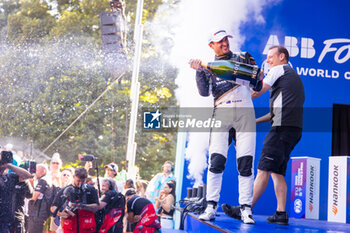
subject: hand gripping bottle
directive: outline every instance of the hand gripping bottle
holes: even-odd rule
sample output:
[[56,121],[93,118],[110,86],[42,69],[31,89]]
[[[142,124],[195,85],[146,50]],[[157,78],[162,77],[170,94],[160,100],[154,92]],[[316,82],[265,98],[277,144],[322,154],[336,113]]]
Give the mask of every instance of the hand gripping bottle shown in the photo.
[[209,63],[202,62],[202,66],[214,74],[218,77],[227,81],[235,83],[240,85],[247,86],[251,88],[255,91],[260,91],[262,87],[262,80],[259,80],[260,72],[262,72],[258,66],[239,62],[231,60],[216,60],[218,61],[208,62]]

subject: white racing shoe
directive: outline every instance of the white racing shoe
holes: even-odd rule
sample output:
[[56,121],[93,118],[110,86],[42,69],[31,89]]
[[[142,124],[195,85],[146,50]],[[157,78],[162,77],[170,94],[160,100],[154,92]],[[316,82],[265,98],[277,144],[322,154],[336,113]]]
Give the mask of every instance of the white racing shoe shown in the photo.
[[250,224],[255,224],[255,220],[253,218],[252,214],[252,210],[250,206],[248,205],[242,205],[240,209],[241,211],[241,219],[243,223]]
[[217,207],[218,206],[214,207],[213,205],[209,204],[208,205],[203,214],[202,213],[199,217],[200,220],[208,221],[212,221],[215,220],[216,213]]

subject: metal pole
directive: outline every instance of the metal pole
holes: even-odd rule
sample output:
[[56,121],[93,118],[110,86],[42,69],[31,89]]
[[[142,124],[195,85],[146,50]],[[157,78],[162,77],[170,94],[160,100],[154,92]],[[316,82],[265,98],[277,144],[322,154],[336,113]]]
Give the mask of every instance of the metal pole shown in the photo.
[[142,43],[142,33],[143,29],[142,24],[142,20],[143,0],[138,0],[137,5],[135,24],[134,34],[135,48],[133,68],[130,97],[131,101],[131,111],[129,128],[128,139],[127,153],[128,167],[128,178],[135,179],[136,175],[134,169],[135,163],[136,147],[135,138],[135,134],[137,119],[138,106],[140,85],[138,81],[139,70],[141,53]]
[[33,140],[31,140],[30,143],[30,159],[33,160]]

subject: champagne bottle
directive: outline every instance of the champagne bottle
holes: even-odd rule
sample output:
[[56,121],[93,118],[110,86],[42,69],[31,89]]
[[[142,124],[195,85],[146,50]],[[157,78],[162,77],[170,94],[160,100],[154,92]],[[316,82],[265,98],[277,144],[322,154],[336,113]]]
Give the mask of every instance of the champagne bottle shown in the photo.
[[208,62],[209,63],[202,62],[202,66],[213,73],[218,77],[227,81],[252,88],[256,91],[260,91],[262,87],[262,81],[258,78],[260,74],[260,68],[257,66],[239,62],[231,60],[216,60],[218,61]]

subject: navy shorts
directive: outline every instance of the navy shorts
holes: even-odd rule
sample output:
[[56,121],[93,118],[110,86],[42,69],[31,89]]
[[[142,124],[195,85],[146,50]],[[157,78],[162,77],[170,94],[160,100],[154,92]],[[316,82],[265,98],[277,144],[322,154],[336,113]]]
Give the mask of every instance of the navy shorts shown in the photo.
[[285,176],[288,160],[289,162],[290,155],[296,144],[300,141],[302,133],[302,129],[297,127],[283,126],[275,126],[277,127],[272,127],[266,137],[265,136],[262,152],[260,159],[258,163],[258,169],[279,174]]

